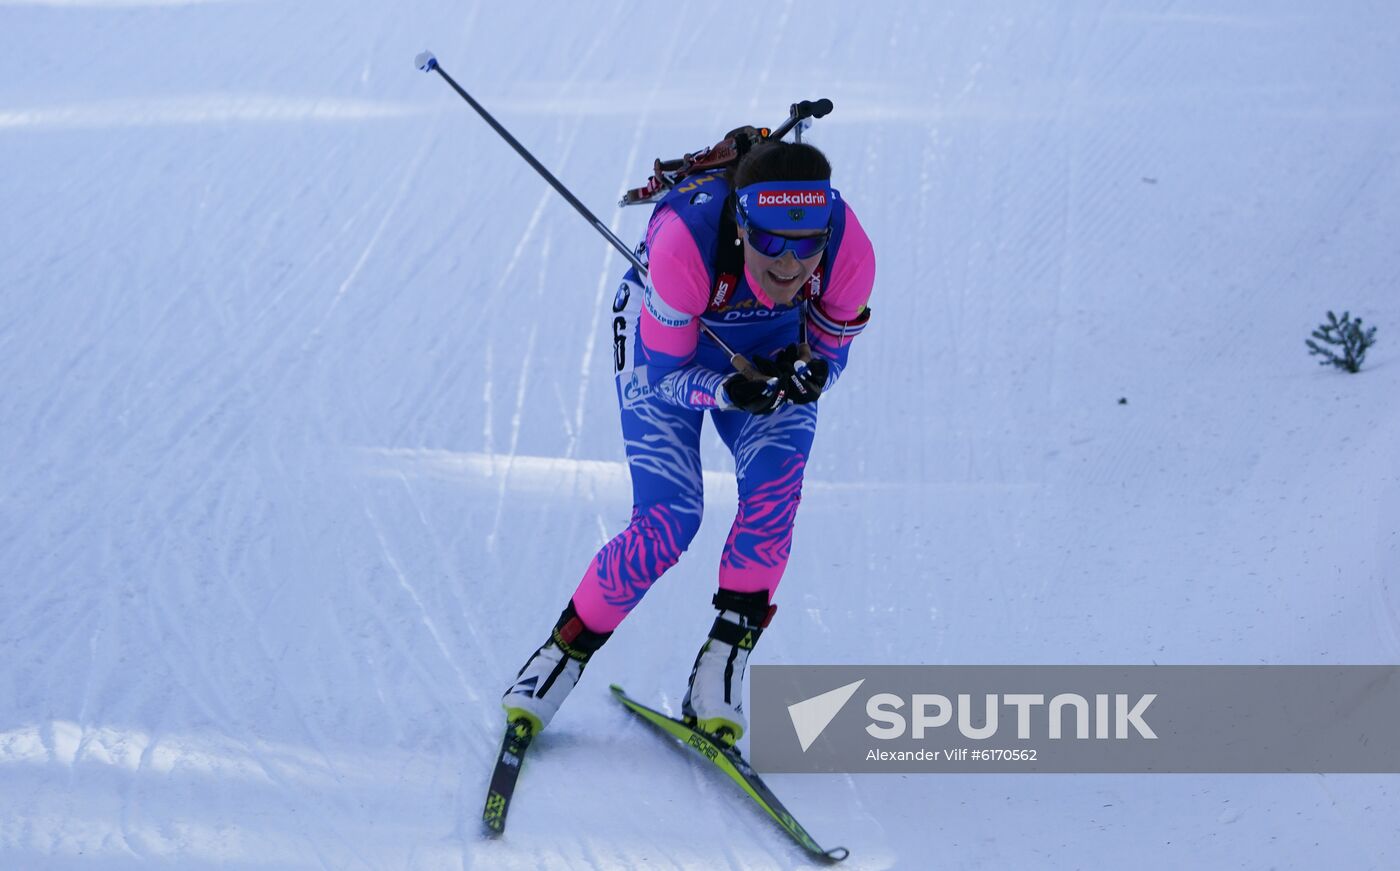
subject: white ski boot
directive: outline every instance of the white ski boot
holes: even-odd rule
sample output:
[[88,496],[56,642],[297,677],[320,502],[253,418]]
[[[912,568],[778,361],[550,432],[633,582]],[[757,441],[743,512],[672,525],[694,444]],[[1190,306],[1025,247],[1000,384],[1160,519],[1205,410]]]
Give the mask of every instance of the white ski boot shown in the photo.
[[560,617],[547,642],[534,652],[519,672],[515,681],[501,698],[508,722],[523,718],[530,723],[533,733],[537,734],[546,727],[581,677],[584,668],[591,657],[613,633],[596,633],[586,628],[570,603]]
[[768,592],[740,593],[721,589],[713,599],[713,605],[721,611],[697,657],[690,677],[688,690],[681,706],[685,720],[729,747],[746,732],[747,720],[742,707],[743,685],[748,656],[777,607],[768,605]]

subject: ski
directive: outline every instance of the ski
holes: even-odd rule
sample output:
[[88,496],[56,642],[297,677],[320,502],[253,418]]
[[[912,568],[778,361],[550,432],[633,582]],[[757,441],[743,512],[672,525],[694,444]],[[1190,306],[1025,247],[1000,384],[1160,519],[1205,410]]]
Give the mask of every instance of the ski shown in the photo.
[[509,807],[524,756],[534,736],[532,725],[526,719],[516,719],[507,724],[500,751],[492,776],[483,812],[483,822],[489,834],[498,835],[503,832]]
[[633,699],[618,685],[611,685],[612,694],[629,710],[713,764],[730,777],[800,845],[809,852],[831,861],[841,861],[850,854],[844,846],[827,850],[821,847],[792,816],[765,783],[736,749],[723,747],[707,735],[682,721],[668,716]]

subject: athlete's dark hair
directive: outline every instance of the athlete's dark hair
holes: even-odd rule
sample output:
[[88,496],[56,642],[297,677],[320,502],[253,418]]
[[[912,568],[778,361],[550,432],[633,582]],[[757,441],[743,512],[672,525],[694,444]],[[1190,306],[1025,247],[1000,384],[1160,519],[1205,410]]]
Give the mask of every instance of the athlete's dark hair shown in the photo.
[[732,186],[734,191],[752,184],[773,181],[813,181],[830,180],[832,173],[830,163],[820,150],[810,144],[781,141],[770,141],[757,145],[741,159],[733,171]]

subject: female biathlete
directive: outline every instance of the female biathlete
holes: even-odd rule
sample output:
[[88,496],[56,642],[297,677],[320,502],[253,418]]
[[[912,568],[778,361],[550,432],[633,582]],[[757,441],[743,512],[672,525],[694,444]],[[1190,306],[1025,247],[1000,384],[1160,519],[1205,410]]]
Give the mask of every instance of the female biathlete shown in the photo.
[[[699,529],[702,516],[701,425],[707,413],[735,459],[739,507],[720,560],[714,606],[719,613],[695,661],[682,708],[686,720],[731,746],[747,729],[741,695],[748,656],[777,609],[772,600],[788,560],[803,476],[818,422],[819,396],[833,387],[846,366],[850,343],[867,324],[875,269],[873,247],[846,200],[831,185],[831,164],[810,144],[769,141],[753,147],[733,169],[699,176],[675,188],[656,205],[641,250],[649,270],[644,284],[635,268],[628,271],[613,306],[613,342],[623,437],[634,491],[631,523],[596,554],[546,642],[531,655],[502,699],[508,720],[527,719],[536,733],[547,725],[578,681],[586,664],[659,577],[677,562]],[[702,323],[742,357],[733,359],[700,327]]]

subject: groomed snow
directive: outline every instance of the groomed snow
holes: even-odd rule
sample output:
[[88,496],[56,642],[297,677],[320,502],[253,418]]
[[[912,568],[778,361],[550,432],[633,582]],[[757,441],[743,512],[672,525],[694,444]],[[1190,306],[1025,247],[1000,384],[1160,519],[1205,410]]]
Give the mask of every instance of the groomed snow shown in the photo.
[[[674,707],[713,612],[708,603],[734,500],[726,452],[706,436],[708,521],[690,551],[619,631],[528,760],[504,840],[483,841],[477,820],[502,721],[496,698],[551,625],[595,549],[625,523],[630,509],[611,379],[608,310],[623,261],[438,79],[412,67],[426,47],[624,239],[639,235],[647,214],[612,206],[658,157],[694,150],[742,123],[777,125],[797,99],[832,98],[836,111],[812,130],[880,255],[873,320],[823,415],[778,614],[757,663],[1395,663],[1400,652],[1400,144],[1400,7],[1385,3],[1021,2],[704,4],[505,4],[147,0],[0,0],[0,868],[791,868],[807,860],[727,783],[665,746],[607,696],[608,682]],[[1400,779],[1394,776],[772,776],[771,784],[819,841],[850,847],[849,869],[1400,868]],[[1380,327],[1361,375],[1320,368],[1302,344],[1330,307]]]

